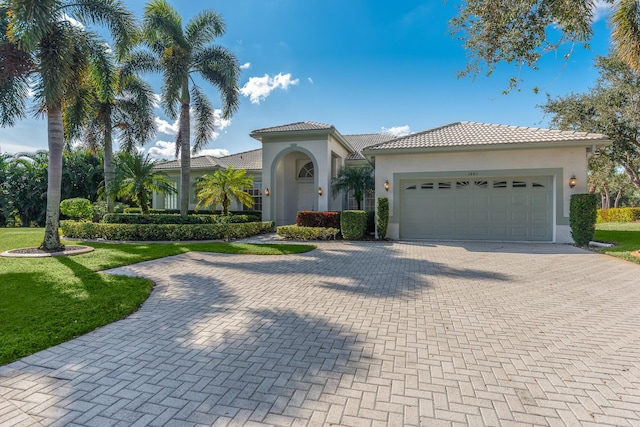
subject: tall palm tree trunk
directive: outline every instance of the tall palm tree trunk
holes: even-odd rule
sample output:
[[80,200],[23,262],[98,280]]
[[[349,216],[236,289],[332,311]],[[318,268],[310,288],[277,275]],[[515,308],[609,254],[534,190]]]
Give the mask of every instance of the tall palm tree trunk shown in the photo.
[[107,213],[113,213],[114,210],[115,200],[110,191],[114,177],[114,173],[112,139],[112,131],[110,113],[106,118],[106,122],[104,138],[104,179],[107,208]]
[[62,113],[62,108],[58,105],[47,109],[49,158],[48,173],[47,208],[46,213],[45,234],[41,249],[54,250],[64,248],[61,244],[58,232],[59,224],[59,211],[61,195],[62,161],[62,156],[64,144],[64,133]]
[[186,216],[188,212],[190,187],[190,127],[189,102],[183,104],[182,102],[180,114],[180,139],[181,164],[181,183],[180,206],[180,211],[181,215]]

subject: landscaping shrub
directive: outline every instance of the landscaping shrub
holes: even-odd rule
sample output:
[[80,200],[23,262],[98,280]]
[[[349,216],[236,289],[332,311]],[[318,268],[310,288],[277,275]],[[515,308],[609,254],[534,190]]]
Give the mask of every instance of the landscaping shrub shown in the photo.
[[225,217],[221,215],[203,214],[205,215],[192,215],[182,216],[178,214],[152,214],[144,216],[139,214],[104,214],[103,221],[107,223],[130,224],[216,224],[237,223],[260,222],[260,218],[254,215],[232,215]]
[[353,240],[358,239],[362,239],[367,229],[367,212],[360,210],[346,210],[341,213],[340,230],[343,238]]
[[340,228],[340,212],[329,212],[307,211],[298,211],[296,218],[296,225],[303,227],[313,227],[336,228]]
[[584,246],[588,245],[589,241],[593,240],[595,233],[595,226],[597,214],[597,195],[593,194],[573,194],[570,200],[570,223],[571,235],[576,244],[580,246]]
[[82,220],[91,220],[93,216],[93,209],[91,203],[88,199],[80,198],[72,198],[63,200],[60,204],[60,212],[64,215],[77,221]]
[[618,222],[632,222],[640,220],[640,208],[612,208],[608,209],[598,209],[596,223]]
[[64,237],[86,239],[98,239],[132,241],[167,241],[190,240],[210,240],[223,239],[228,240],[253,236],[271,231],[274,226],[274,222],[257,222],[237,224],[121,224],[60,221]]
[[279,235],[288,239],[311,240],[324,240],[335,239],[340,230],[338,228],[330,227],[309,227],[294,225],[290,225],[286,226],[281,226],[277,227],[276,232]]
[[387,233],[389,217],[389,205],[388,198],[384,197],[379,197],[377,200],[376,213],[377,211],[376,224],[377,235],[379,239],[385,239]]

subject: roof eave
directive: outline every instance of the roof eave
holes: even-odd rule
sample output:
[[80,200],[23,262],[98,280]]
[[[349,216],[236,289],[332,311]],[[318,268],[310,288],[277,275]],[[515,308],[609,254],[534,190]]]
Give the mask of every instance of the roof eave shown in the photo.
[[499,149],[504,150],[533,149],[556,148],[581,147],[592,147],[601,148],[611,145],[613,141],[609,139],[601,139],[597,140],[586,140],[564,141],[560,142],[556,141],[523,143],[515,143],[507,144],[503,143],[497,144],[466,145],[462,145],[439,147],[423,147],[401,148],[377,149],[366,148],[362,150],[362,154],[366,157],[372,157],[377,155],[398,154],[414,154],[429,153],[452,152],[477,151],[486,151]]

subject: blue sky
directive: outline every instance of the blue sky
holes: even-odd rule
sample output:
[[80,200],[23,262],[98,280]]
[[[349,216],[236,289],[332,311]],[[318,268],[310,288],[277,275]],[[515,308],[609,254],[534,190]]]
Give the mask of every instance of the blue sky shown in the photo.
[[[227,24],[227,33],[217,41],[234,52],[243,66],[240,82],[242,97],[240,108],[230,121],[220,121],[215,139],[208,144],[205,154],[224,155],[260,148],[260,143],[249,136],[251,130],[300,121],[313,121],[332,124],[343,134],[383,132],[416,132],[458,121],[470,121],[545,128],[549,121],[536,106],[545,102],[547,93],[554,97],[572,92],[581,92],[592,86],[597,74],[592,65],[595,54],[607,54],[610,44],[605,9],[598,9],[590,51],[577,46],[567,62],[560,53],[550,53],[540,62],[538,71],[523,69],[520,90],[503,95],[509,77],[519,70],[504,63],[489,77],[457,78],[457,72],[465,67],[466,55],[459,41],[450,36],[448,21],[456,14],[458,1],[306,0],[242,0],[202,2],[169,0],[186,22],[200,10],[210,8],[221,14]],[[10,128],[0,128],[0,152],[33,151],[46,148],[46,120],[29,118]],[[144,148],[156,157],[173,158],[176,127],[159,108],[157,137]],[[128,6],[141,18],[145,0],[127,0]],[[221,106],[218,94],[213,87],[202,84],[214,105]],[[145,76],[159,93],[160,86],[157,75]],[[541,90],[539,94],[532,93],[535,86]]]

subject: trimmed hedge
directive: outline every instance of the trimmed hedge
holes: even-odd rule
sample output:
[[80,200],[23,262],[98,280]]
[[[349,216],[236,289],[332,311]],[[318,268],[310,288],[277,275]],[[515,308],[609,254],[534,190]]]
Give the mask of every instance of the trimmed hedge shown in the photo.
[[595,232],[595,226],[597,214],[597,194],[573,194],[570,200],[570,223],[571,235],[573,239],[578,246],[586,246],[594,238]]
[[[221,215],[223,211],[219,210],[214,211],[206,209],[201,209],[197,210],[188,210],[188,215]],[[229,211],[229,215],[252,215],[256,216],[261,219],[262,215],[262,211],[246,210],[244,211]],[[151,214],[180,214],[180,210],[176,209],[150,209],[149,212]],[[124,213],[133,214],[142,214],[141,208],[128,208],[124,210]]]
[[340,212],[329,212],[307,211],[298,211],[296,217],[296,225],[302,227],[313,227],[336,228],[340,228]]
[[260,217],[253,215],[231,215],[227,216],[208,214],[182,216],[178,214],[151,214],[146,216],[138,214],[105,214],[102,220],[106,223],[125,224],[216,224],[237,223],[260,222]]
[[223,239],[228,240],[253,236],[270,232],[274,226],[274,222],[258,222],[235,224],[119,224],[61,221],[61,227],[64,236],[69,238],[92,239],[100,239],[126,241],[168,241],[191,240],[212,240]]
[[356,240],[363,238],[367,230],[367,222],[368,216],[367,211],[359,210],[344,210],[341,215],[341,233],[344,239]]
[[596,223],[616,222],[632,222],[640,220],[640,208],[612,208],[608,209],[598,209]]
[[334,239],[335,241],[336,235],[341,231],[337,228],[331,227],[309,227],[294,225],[290,225],[286,226],[281,226],[277,227],[276,232],[279,235],[288,239],[311,240],[325,240]]
[[376,210],[377,214],[376,221],[376,227],[378,239],[384,240],[386,237],[388,227],[389,217],[389,202],[387,197],[378,197]]

